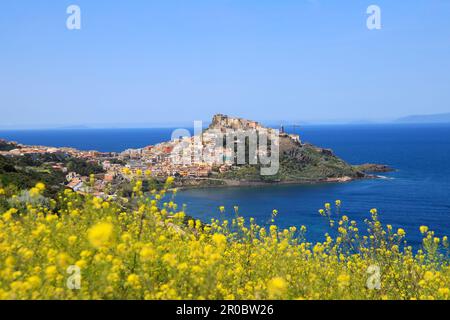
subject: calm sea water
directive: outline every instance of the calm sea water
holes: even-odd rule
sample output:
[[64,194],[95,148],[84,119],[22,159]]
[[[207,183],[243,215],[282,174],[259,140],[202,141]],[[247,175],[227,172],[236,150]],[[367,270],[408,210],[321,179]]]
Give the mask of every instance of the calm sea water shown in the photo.
[[[397,227],[402,227],[407,231],[409,242],[416,246],[420,243],[419,225],[427,225],[435,231],[437,235],[450,235],[450,125],[353,125],[349,126],[306,126],[301,129],[302,140],[333,149],[338,156],[353,164],[369,162],[387,164],[398,170],[385,175],[387,179],[359,181],[343,184],[330,184],[299,186],[278,186],[189,190],[181,192],[178,197],[178,202],[187,204],[187,213],[204,220],[219,217],[218,206],[226,205],[228,218],[233,216],[232,209],[235,205],[240,207],[240,214],[246,217],[253,217],[263,224],[268,220],[273,209],[279,210],[277,224],[281,227],[307,225],[309,240],[322,240],[328,224],[316,212],[326,202],[333,202],[337,199],[343,200],[343,212],[361,224],[369,215],[370,208],[378,208],[382,221]],[[128,148],[141,147],[170,139],[172,129],[100,129],[98,130],[46,130],[24,131],[0,131],[0,138],[17,141],[21,143],[55,146],[70,146],[85,150],[90,149],[105,151],[121,151]]]

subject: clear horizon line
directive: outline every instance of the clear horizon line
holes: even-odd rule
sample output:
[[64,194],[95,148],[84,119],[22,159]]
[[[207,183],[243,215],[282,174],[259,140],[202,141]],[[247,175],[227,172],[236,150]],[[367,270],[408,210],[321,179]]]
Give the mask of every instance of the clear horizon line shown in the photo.
[[[68,130],[101,129],[144,129],[148,128],[155,129],[162,128],[189,127],[193,126],[194,121],[202,121],[206,126],[210,124],[212,120],[206,120],[193,120],[164,122],[138,123],[103,123],[67,124],[63,125],[59,124],[47,124],[37,125],[27,124],[9,125],[5,127],[0,125],[0,131],[17,130]],[[448,114],[433,114],[427,115],[410,115],[393,119],[338,119],[316,120],[264,120],[250,119],[267,126],[296,125],[338,125],[389,124],[420,123],[425,124],[427,117],[439,116]],[[402,119],[419,118],[416,122],[402,122]],[[428,124],[437,123],[450,123],[450,122],[445,120],[441,122],[432,121]],[[246,117],[236,116],[236,117],[248,119]],[[419,119],[425,117],[425,122]]]
[[[131,122],[127,123],[83,123],[63,124],[65,125],[57,124],[43,124],[39,125],[27,124],[9,125],[5,127],[0,125],[0,130],[20,130],[59,129],[120,129],[143,128],[172,128],[178,126],[192,126],[195,121],[201,121],[205,124],[210,125],[211,120],[200,119],[202,120],[192,120],[168,122],[136,123]],[[335,124],[374,123],[390,123],[396,120],[366,120],[362,119],[358,120],[350,120],[346,119],[340,120],[335,119],[318,121],[320,120],[264,120],[250,119],[248,120],[256,121],[262,124],[279,126],[280,125],[289,125],[293,124],[308,125]],[[235,117],[248,119],[240,116]]]

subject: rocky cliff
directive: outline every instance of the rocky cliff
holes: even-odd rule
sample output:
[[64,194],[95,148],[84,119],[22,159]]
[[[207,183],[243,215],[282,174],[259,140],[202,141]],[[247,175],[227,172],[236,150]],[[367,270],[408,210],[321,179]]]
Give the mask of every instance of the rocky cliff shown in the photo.
[[[332,150],[318,147],[308,143],[302,143],[298,136],[290,135],[282,132],[279,136],[280,166],[278,173],[272,176],[264,176],[260,174],[260,165],[248,165],[234,166],[233,169],[218,176],[223,179],[238,180],[245,182],[299,182],[346,181],[363,178],[369,178],[374,176],[364,173],[365,166],[360,167],[351,165],[346,162],[335,155]],[[257,130],[263,128],[258,122],[239,118],[235,118],[219,114],[214,117],[209,129],[231,129],[238,130],[255,129]],[[370,168],[376,168],[373,164]],[[381,167],[386,168],[386,166],[379,166]]]
[[229,116],[221,114],[216,114],[213,118],[211,123],[208,129],[224,129],[243,130],[258,129],[262,127],[258,122]]

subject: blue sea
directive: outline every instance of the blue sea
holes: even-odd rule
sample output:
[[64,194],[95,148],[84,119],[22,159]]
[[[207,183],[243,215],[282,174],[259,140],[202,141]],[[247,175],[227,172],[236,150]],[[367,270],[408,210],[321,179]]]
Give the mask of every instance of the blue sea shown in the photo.
[[[177,202],[187,204],[187,213],[203,220],[220,217],[218,207],[222,205],[227,208],[226,217],[233,218],[233,206],[239,206],[240,216],[253,217],[260,223],[265,224],[269,219],[273,209],[277,209],[279,213],[276,222],[281,227],[306,225],[308,229],[307,238],[312,241],[322,240],[328,229],[327,223],[317,212],[325,203],[340,199],[343,203],[342,212],[358,222],[363,231],[363,220],[370,217],[369,210],[377,207],[382,222],[406,229],[408,242],[416,247],[422,242],[418,226],[427,225],[439,236],[450,235],[450,125],[325,125],[323,126],[305,126],[298,130],[303,140],[319,146],[333,149],[336,154],[352,164],[371,163],[387,164],[395,168],[396,172],[386,173],[384,179],[358,181],[341,184],[295,185],[187,190],[179,193]],[[127,129],[0,131],[0,138],[16,141],[26,144],[35,144],[53,146],[69,146],[84,150],[117,151],[150,145],[170,139],[172,129]]]

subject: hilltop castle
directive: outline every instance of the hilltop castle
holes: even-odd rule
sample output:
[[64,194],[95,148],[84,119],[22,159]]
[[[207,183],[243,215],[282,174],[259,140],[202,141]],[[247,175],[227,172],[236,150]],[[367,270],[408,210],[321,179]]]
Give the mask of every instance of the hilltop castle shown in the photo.
[[[245,119],[241,118],[232,117],[225,115],[219,114],[214,115],[211,123],[208,129],[218,129],[223,131],[227,129],[238,130],[257,130],[262,129],[273,130],[263,126],[258,122]],[[284,137],[289,138],[298,143],[301,144],[300,136],[297,134],[290,134],[285,132],[283,126],[279,133],[280,137]]]
[[259,129],[263,127],[257,122],[240,118],[236,118],[230,117],[226,115],[220,114],[216,114],[213,118],[209,129],[229,129],[240,130]]

